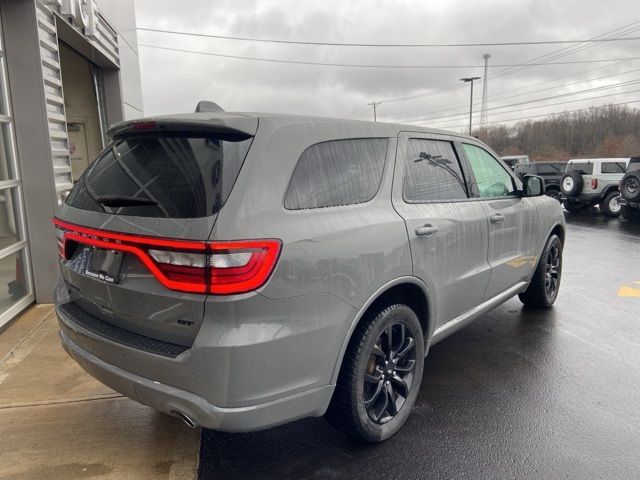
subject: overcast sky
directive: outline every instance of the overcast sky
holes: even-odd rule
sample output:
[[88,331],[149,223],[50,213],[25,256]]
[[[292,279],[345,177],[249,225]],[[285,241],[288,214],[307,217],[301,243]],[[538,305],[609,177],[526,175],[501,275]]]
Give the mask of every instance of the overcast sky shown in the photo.
[[[360,43],[461,43],[588,39],[605,34],[620,36],[640,36],[640,3],[635,0],[500,0],[467,2],[442,0],[384,1],[325,0],[321,1],[229,0],[136,0],[137,26],[208,34],[309,41]],[[383,102],[378,108],[378,120],[411,122],[461,131],[468,122],[469,86],[458,81],[462,76],[483,76],[483,68],[445,69],[395,69],[353,68],[283,64],[231,59],[151,48],[139,47],[145,114],[151,115],[192,111],[199,100],[210,99],[229,111],[264,111],[372,119],[371,101]],[[581,45],[572,44],[446,48],[356,48],[273,44],[194,37],[139,31],[137,43],[229,55],[333,63],[416,65],[482,65],[484,52],[491,53],[490,65],[522,63],[550,53],[578,48],[582,50],[550,61],[559,62],[640,57],[640,40]],[[523,69],[513,69],[488,81],[489,123],[599,105],[640,100],[640,66],[640,59],[618,62],[536,66]],[[533,103],[527,101],[621,83],[626,84]],[[482,83],[476,84],[475,94],[478,123]],[[426,94],[406,101],[388,101],[421,94]],[[490,75],[504,69],[490,66]]]

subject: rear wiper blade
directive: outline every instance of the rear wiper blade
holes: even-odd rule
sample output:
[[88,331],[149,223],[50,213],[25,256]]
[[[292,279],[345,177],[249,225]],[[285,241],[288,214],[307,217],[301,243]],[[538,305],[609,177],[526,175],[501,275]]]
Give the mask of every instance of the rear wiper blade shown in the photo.
[[125,196],[109,195],[96,196],[96,201],[103,206],[112,207],[142,206],[152,206],[159,205],[157,201],[151,199]]

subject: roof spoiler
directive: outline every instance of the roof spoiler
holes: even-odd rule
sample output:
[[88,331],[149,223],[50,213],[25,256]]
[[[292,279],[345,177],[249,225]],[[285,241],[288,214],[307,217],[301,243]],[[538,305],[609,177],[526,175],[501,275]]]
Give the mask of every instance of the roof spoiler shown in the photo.
[[203,100],[198,102],[195,111],[197,113],[206,112],[215,113],[224,112],[224,109],[217,104],[211,101]]
[[122,122],[112,125],[108,131],[110,138],[151,133],[188,133],[215,134],[226,140],[239,141],[253,137],[257,131],[258,119],[253,117],[232,116],[226,117],[218,117],[214,114],[210,116],[199,116],[194,118],[192,113],[187,115],[160,117],[152,117]]

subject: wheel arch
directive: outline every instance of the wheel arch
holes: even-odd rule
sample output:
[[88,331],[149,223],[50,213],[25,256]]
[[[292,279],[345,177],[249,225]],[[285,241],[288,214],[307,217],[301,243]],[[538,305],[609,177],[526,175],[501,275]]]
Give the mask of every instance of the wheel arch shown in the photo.
[[385,305],[396,303],[404,303],[414,309],[422,327],[425,343],[425,356],[428,349],[429,341],[433,332],[434,304],[428,286],[417,277],[409,276],[403,276],[395,279],[380,287],[362,306],[354,318],[344,339],[335,364],[331,378],[331,384],[336,384],[347,348],[358,325],[367,318],[368,313],[375,311]]
[[602,193],[602,201],[610,194],[613,192],[618,192],[616,193],[620,194],[620,191],[617,185],[615,185],[611,184],[604,189]]
[[548,240],[550,236],[555,234],[559,237],[561,242],[564,248],[565,240],[566,230],[562,223],[558,222],[551,228],[545,240],[545,244],[547,239]]

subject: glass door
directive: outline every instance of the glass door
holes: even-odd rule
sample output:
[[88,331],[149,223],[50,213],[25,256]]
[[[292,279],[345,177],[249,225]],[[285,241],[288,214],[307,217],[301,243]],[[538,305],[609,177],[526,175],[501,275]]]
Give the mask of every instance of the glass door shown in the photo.
[[33,295],[28,246],[25,225],[22,193],[17,160],[17,156],[7,74],[2,30],[0,24],[0,328],[33,301]]

